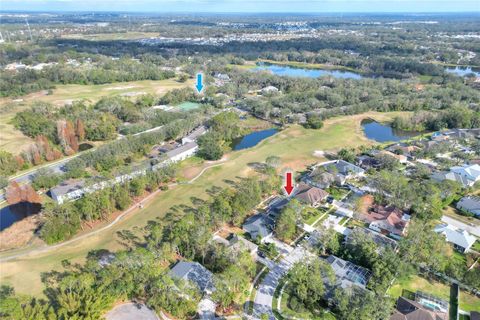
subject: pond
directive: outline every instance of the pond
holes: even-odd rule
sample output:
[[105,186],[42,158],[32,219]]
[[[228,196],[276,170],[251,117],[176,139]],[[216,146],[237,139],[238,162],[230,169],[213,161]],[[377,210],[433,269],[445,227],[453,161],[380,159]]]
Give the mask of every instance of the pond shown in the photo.
[[336,78],[349,79],[359,79],[364,78],[360,74],[348,71],[338,70],[329,70],[315,69],[301,68],[290,66],[285,65],[265,64],[260,64],[251,70],[258,71],[269,71],[276,75],[283,76],[300,77],[317,78],[323,76],[332,76]]
[[270,129],[268,129],[254,132],[237,139],[233,141],[232,145],[233,150],[240,150],[252,147],[256,145],[263,140],[273,135],[278,132],[278,129],[274,128]]
[[31,215],[39,213],[41,209],[41,205],[36,203],[20,203],[11,205],[4,207],[0,209],[0,232],[12,225],[16,222],[21,220]]
[[399,141],[411,138],[417,136],[421,134],[421,132],[400,130],[392,128],[390,124],[386,124],[380,123],[370,119],[366,119],[361,122],[361,125],[367,138],[375,141],[380,142]]
[[473,74],[477,77],[480,77],[480,70],[472,69],[472,67],[460,67],[458,66],[454,68],[451,67],[447,67],[445,70],[446,72],[455,74],[459,76],[463,77],[469,74]]

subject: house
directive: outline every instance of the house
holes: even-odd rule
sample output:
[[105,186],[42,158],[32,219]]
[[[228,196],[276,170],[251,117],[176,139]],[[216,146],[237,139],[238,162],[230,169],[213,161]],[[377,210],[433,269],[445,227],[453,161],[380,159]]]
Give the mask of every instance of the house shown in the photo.
[[371,209],[367,214],[361,214],[360,219],[368,223],[369,223],[369,228],[382,234],[390,236],[396,239],[400,238],[406,234],[407,229],[410,219],[410,215],[406,214],[399,209],[395,207],[391,206],[385,207],[386,206],[374,205]]
[[275,93],[279,92],[279,89],[273,86],[268,86],[263,88],[259,91],[263,94],[268,93]]
[[283,209],[289,202],[289,198],[275,197],[269,204],[267,210],[267,215],[272,218],[276,219]]
[[247,219],[247,220],[242,227],[245,232],[249,233],[251,239],[257,239],[262,242],[267,238],[271,236],[273,232],[274,226],[274,220],[267,216],[263,214],[257,214]]
[[456,205],[457,209],[465,211],[473,214],[478,217],[480,217],[480,197],[474,196],[468,196],[461,198]]
[[415,156],[414,157],[415,152],[420,150],[422,149],[417,146],[412,145],[408,145],[404,143],[397,143],[385,149],[387,150],[394,153],[398,153],[403,155],[405,156],[409,159],[414,160]]
[[447,305],[447,311],[441,310],[437,310],[431,307],[426,303],[422,304],[416,301],[411,300],[404,297],[399,297],[396,304],[396,308],[394,313],[390,316],[390,320],[448,320],[448,302]]
[[230,78],[228,74],[220,73],[218,73],[214,75],[214,80],[215,86],[222,86],[229,82],[230,82]]
[[384,248],[389,247],[395,250],[397,247],[397,243],[395,240],[385,236],[382,234],[367,228],[359,227],[355,227],[352,232],[350,232],[347,236],[345,240],[347,243],[352,240],[352,235],[355,233],[362,233],[366,235],[372,239],[378,246]]
[[168,161],[172,162],[176,162],[184,160],[192,156],[197,152],[199,147],[197,143],[195,142],[189,142],[179,147],[167,152],[166,155],[168,159]]
[[[348,179],[352,179],[365,176],[365,170],[360,167],[350,163],[343,160],[332,160],[334,161],[329,161],[318,164],[313,167],[311,172],[305,179],[306,182],[315,186],[325,188],[328,183],[332,183],[334,181],[342,186],[346,181]],[[329,175],[323,175],[326,171]],[[334,180],[330,182],[332,175]]]
[[329,194],[322,189],[315,187],[310,186],[304,183],[300,183],[295,189],[294,197],[302,203],[307,204],[311,206],[318,206],[322,201],[326,199]]
[[467,187],[473,186],[476,182],[480,180],[480,165],[476,164],[468,165],[451,167],[449,172],[437,172],[432,175],[432,179],[439,181],[448,180],[456,181],[462,185],[462,186]]
[[368,282],[372,273],[369,270],[337,257],[332,254],[325,259],[328,264],[330,264],[336,276],[337,284],[343,288],[351,287],[355,285],[361,288],[365,289]]
[[349,203],[347,203],[340,201],[334,200],[333,199],[332,204],[336,209],[336,210],[335,214],[341,216],[348,217],[352,218],[354,214],[353,207],[354,206]]
[[378,153],[381,155],[392,157],[396,159],[401,163],[404,164],[408,162],[407,159],[408,158],[404,155],[401,155],[390,152],[390,151],[383,150]]
[[182,138],[182,145],[193,142],[196,142],[199,137],[207,132],[207,128],[204,126],[199,126],[186,136]]
[[357,162],[360,167],[365,170],[372,169],[376,169],[380,167],[381,166],[381,162],[376,158],[368,155],[362,155],[357,157]]
[[175,265],[169,272],[172,278],[181,279],[189,282],[197,286],[202,293],[207,294],[211,294],[215,290],[213,282],[213,274],[207,269],[199,263],[195,262],[179,261]]
[[252,256],[256,255],[258,250],[258,246],[252,242],[242,237],[235,234],[229,239],[229,248],[236,252],[248,251]]
[[475,236],[471,235],[468,231],[457,228],[448,224],[443,223],[438,225],[434,228],[434,232],[441,234],[445,236],[446,241],[452,243],[455,249],[459,250],[461,252],[468,252],[471,247],[477,240]]
[[50,190],[50,195],[54,201],[55,201],[59,204],[63,204],[64,202],[69,201],[76,200],[80,198],[86,193],[85,186],[85,180],[66,180]]

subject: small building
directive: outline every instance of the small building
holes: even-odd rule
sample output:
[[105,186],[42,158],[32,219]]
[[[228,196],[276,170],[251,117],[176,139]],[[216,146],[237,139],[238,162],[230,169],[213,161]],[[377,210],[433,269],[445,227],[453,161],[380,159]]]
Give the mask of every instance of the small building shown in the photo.
[[447,310],[437,310],[432,303],[430,306],[426,303],[422,304],[422,303],[408,299],[404,297],[399,297],[396,304],[396,308],[394,313],[390,316],[390,320],[448,320],[448,302],[447,305]]
[[245,232],[249,233],[251,239],[258,240],[262,242],[267,238],[271,236],[273,232],[274,226],[274,220],[267,216],[263,214],[257,214],[247,219],[247,220],[242,227]]
[[177,279],[181,279],[189,282],[197,286],[202,293],[207,294],[211,294],[215,290],[213,280],[213,274],[207,269],[198,262],[178,261],[174,266],[169,272],[172,277]]
[[315,187],[310,186],[304,183],[300,183],[295,189],[294,197],[302,203],[310,205],[315,207],[317,206],[328,197],[328,193],[322,189]]
[[184,160],[192,156],[198,151],[199,147],[197,143],[195,142],[189,142],[180,146],[179,147],[167,152],[166,155],[168,159],[168,161],[172,162],[176,162]]
[[457,209],[465,211],[473,214],[478,217],[480,217],[480,197],[474,196],[468,196],[461,198],[456,205]]
[[461,252],[468,252],[473,244],[477,241],[476,237],[470,234],[468,231],[457,228],[448,224],[443,223],[438,225],[434,228],[434,232],[444,235],[447,242],[452,243],[455,249]]
[[263,88],[259,91],[263,94],[270,93],[275,93],[279,92],[279,89],[274,86],[268,86]]
[[66,180],[50,190],[50,194],[53,200],[59,204],[63,204],[65,202],[79,199],[86,193],[85,186],[85,180]]

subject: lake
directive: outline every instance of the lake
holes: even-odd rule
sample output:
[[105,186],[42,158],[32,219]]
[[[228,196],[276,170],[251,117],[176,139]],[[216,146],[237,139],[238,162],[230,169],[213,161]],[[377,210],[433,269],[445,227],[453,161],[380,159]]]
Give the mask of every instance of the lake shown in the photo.
[[411,138],[419,135],[422,132],[400,130],[392,128],[390,124],[383,124],[370,119],[366,119],[361,122],[361,125],[367,138],[375,141],[380,142],[399,141]]
[[278,132],[278,129],[274,128],[270,129],[264,130],[254,132],[244,136],[241,138],[235,139],[232,144],[233,146],[233,150],[240,150],[252,147],[256,145],[263,140],[273,135]]
[[34,203],[21,203],[7,206],[0,209],[0,232],[12,225],[16,222],[21,220],[31,215],[39,213],[41,209],[41,205]]
[[459,76],[463,77],[467,75],[472,73],[475,74],[476,77],[480,77],[480,71],[472,69],[471,67],[458,67],[458,66],[454,68],[450,67],[445,68],[445,70],[446,72],[455,74]]
[[332,76],[336,78],[349,79],[359,79],[363,78],[361,75],[353,72],[340,70],[329,70],[315,69],[301,68],[284,65],[266,64],[260,64],[251,70],[258,71],[269,71],[276,75],[282,76],[301,77],[316,78],[324,76]]

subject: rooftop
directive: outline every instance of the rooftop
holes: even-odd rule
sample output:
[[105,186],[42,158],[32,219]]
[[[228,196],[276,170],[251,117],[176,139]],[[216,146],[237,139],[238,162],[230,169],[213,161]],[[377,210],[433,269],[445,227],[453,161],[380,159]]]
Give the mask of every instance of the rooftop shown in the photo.
[[214,292],[213,281],[213,274],[198,262],[179,261],[170,271],[171,276],[180,279],[194,283],[203,292]]

